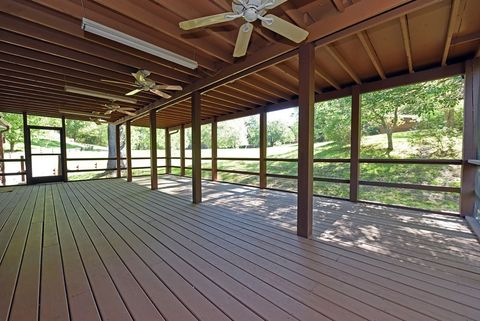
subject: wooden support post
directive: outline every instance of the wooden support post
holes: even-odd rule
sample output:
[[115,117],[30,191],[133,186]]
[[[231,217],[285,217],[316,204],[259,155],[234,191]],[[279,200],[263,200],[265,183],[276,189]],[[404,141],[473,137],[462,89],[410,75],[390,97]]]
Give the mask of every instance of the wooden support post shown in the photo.
[[315,53],[313,44],[308,43],[301,46],[299,50],[299,131],[298,138],[299,142],[298,147],[298,176],[297,199],[297,235],[307,238],[312,236],[313,213],[313,129],[315,88],[314,87]]
[[150,124],[150,147],[151,169],[151,190],[158,190],[158,180],[157,157],[157,133],[156,114],[156,110],[152,110],[149,112]]
[[[0,133],[0,159],[4,160],[4,149],[3,142],[4,138],[3,137],[3,133]],[[5,174],[5,162],[1,161],[3,162],[0,162],[0,174]],[[2,185],[6,185],[6,176],[1,176],[0,179],[0,181]]]
[[361,104],[359,87],[355,86],[352,90],[351,115],[351,144],[350,167],[350,201],[354,202],[358,201],[359,184],[360,176],[360,151],[361,129]]
[[131,122],[129,119],[126,123],[126,148],[127,168],[127,182],[132,182],[132,176],[133,178],[132,171],[132,163],[131,144]]
[[122,125],[116,125],[115,128],[115,143],[116,163],[116,174],[117,178],[121,178],[121,150],[120,145],[121,147],[120,141],[121,137],[120,136],[120,126]]
[[193,203],[197,204],[201,203],[202,199],[202,195],[201,176],[201,119],[200,115],[201,111],[201,93],[197,91],[192,94],[192,189]]
[[185,176],[185,127],[182,123],[180,130],[180,174],[181,176]]
[[30,134],[28,128],[28,114],[25,112],[23,112],[23,123],[24,145],[25,156],[26,174],[26,178],[27,184],[31,184],[32,178],[31,147],[31,143]]
[[25,176],[26,178],[25,171],[25,158],[22,154],[20,157],[21,161],[21,169],[20,169],[22,174],[21,175],[21,181],[24,182],[25,182]]
[[476,167],[468,162],[469,159],[477,159],[478,155],[477,146],[477,140],[476,129],[479,125],[478,120],[480,109],[480,59],[477,58],[466,62],[465,78],[464,117],[463,142],[463,159],[461,183],[461,189],[460,212],[462,216],[473,216],[475,205],[475,183]]
[[67,156],[67,150],[66,145],[67,147],[66,140],[66,121],[65,116],[62,116],[62,124],[61,145],[61,170],[63,178],[63,179],[66,183],[68,180]]
[[217,119],[215,116],[214,118],[211,125],[211,155],[212,159],[211,162],[211,166],[212,172],[211,170],[212,177],[212,181],[216,181],[218,179],[217,170],[217,148],[218,150],[217,141]]
[[266,161],[267,153],[267,114],[264,110],[260,113],[259,128],[259,152],[260,156],[259,171],[259,182],[260,188],[265,189],[267,186],[267,175],[266,177],[267,171]]
[[165,160],[166,170],[166,174],[171,174],[171,138],[170,133],[168,128],[166,128],[165,131]]

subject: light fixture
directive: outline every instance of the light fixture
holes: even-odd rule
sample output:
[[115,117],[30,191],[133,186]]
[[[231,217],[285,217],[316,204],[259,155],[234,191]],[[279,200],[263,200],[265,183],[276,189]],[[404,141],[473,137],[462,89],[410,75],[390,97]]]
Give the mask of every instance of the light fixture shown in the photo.
[[191,69],[197,69],[199,64],[195,61],[187,58],[175,53],[129,35],[96,22],[86,18],[82,18],[82,28],[83,30],[111,40],[153,55]]
[[82,116],[94,118],[104,119],[108,119],[111,117],[103,115],[99,114],[90,113],[75,111],[68,110],[62,109],[58,109],[59,113],[63,114],[74,115]]
[[137,103],[137,100],[133,98],[122,96],[105,93],[91,90],[82,88],[65,85],[65,91],[67,92],[74,93],[82,95],[90,96],[94,97],[101,98],[113,101],[117,101],[135,104]]

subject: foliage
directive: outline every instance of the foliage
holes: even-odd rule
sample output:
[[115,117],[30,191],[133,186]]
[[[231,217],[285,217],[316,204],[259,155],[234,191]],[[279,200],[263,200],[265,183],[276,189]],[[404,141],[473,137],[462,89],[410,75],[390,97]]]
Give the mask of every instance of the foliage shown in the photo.
[[[456,107],[461,105],[463,85],[463,80],[459,77],[454,77],[428,82],[398,87],[391,89],[374,92],[362,95],[362,115],[364,126],[368,128],[374,125],[387,135],[387,153],[389,153],[394,149],[392,136],[400,122],[402,115],[414,114],[415,115],[426,120],[437,120],[437,122],[424,121],[420,124],[429,128],[440,128],[444,126],[440,123],[445,123],[445,126],[452,128],[459,124],[455,122]],[[439,114],[443,114],[444,118],[437,117]]]
[[14,153],[15,148],[18,143],[23,142],[23,118],[22,114],[6,113],[1,113],[0,111],[0,116],[7,122],[12,126],[8,131],[3,133],[6,140],[9,144],[9,151]]
[[314,121],[314,139],[316,142],[333,141],[343,144],[347,144],[350,142],[351,110],[351,98],[347,98],[337,99],[329,101],[317,103],[315,106]]
[[259,118],[260,117],[257,116],[253,117],[249,117],[245,119],[245,126],[247,130],[247,137],[248,145],[251,147],[259,147],[260,141],[260,129]]

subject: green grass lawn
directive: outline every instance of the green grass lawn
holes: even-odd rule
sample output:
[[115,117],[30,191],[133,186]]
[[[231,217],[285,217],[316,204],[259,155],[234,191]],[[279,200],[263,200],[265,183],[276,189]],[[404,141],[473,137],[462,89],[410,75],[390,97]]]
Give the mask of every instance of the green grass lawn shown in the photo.
[[[452,165],[382,164],[368,163],[361,164],[361,180],[400,183],[456,187],[460,187],[460,166]],[[458,212],[459,195],[452,193],[421,191],[408,189],[360,186],[360,199],[395,205],[401,205],[428,209]],[[394,150],[387,155],[386,150],[386,135],[367,136],[362,139],[361,158],[417,158],[417,147],[410,144],[410,138],[415,132],[394,133]],[[349,163],[322,163],[314,163],[314,177],[349,179],[350,171]],[[342,145],[332,142],[315,143],[315,159],[349,158],[350,145]],[[349,198],[349,184],[324,182],[315,181],[314,186],[314,194],[344,198]],[[255,173],[259,172],[259,161],[230,161],[218,160],[218,169],[246,171]],[[297,175],[297,162],[268,161],[267,166],[267,171],[272,174]],[[259,179],[257,175],[249,175],[218,172],[219,180],[228,182],[251,185],[259,185]],[[269,147],[267,152],[268,158],[282,158],[297,159],[297,144]],[[219,157],[234,157],[259,158],[258,149],[220,149],[218,153]],[[296,191],[296,179],[268,178],[267,183],[270,188]],[[111,172],[90,172],[88,173],[73,173],[69,175],[69,179],[74,180],[111,177]],[[150,175],[150,170],[134,170],[134,175]],[[211,172],[203,169],[202,174],[203,179],[211,179]],[[211,169],[211,160],[203,160],[202,168]],[[458,145],[458,155],[460,155],[461,143],[461,138],[457,136]],[[210,155],[210,150],[202,150],[202,156]],[[172,174],[180,174],[180,169],[172,168]],[[191,170],[186,169],[186,174],[191,176]],[[163,169],[159,169],[159,173],[163,173]]]
[[[460,166],[454,165],[383,164],[367,163],[361,165],[361,180],[397,183],[406,183],[428,185],[456,187],[460,187]],[[361,186],[360,191],[360,198],[364,200],[429,209],[458,212],[459,195],[452,193],[421,191],[407,189]],[[362,139],[361,158],[416,158],[417,147],[410,144],[410,137],[414,132],[394,133],[394,150],[387,155],[386,150],[386,135],[367,136]],[[348,163],[322,163],[314,163],[314,177],[349,179],[350,167]],[[331,142],[315,144],[314,154],[316,159],[349,158],[350,145],[341,145]],[[348,198],[349,194],[349,185],[342,183],[314,182],[314,193],[321,195]],[[257,161],[218,161],[218,169],[225,169],[247,171],[258,173],[259,165]],[[267,166],[267,171],[272,174],[297,175],[297,162],[268,161]],[[297,144],[271,147],[267,153],[269,158],[297,158]],[[219,180],[251,185],[258,185],[258,176],[226,173],[219,173]],[[292,179],[268,178],[268,187],[296,191],[296,180]],[[237,157],[258,157],[258,151],[241,150],[237,152]],[[460,156],[461,138],[457,137],[458,143],[458,153]],[[201,165],[205,168],[210,168],[210,162],[206,162]],[[232,154],[232,150],[222,154]],[[223,153],[220,149],[218,155]],[[208,179],[208,174],[203,176]]]

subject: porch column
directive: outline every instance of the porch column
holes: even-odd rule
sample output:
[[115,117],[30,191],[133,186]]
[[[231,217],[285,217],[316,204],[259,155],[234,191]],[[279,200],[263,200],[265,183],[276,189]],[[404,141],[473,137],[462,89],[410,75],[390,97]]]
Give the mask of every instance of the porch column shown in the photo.
[[260,155],[259,172],[259,184],[262,189],[267,188],[267,175],[266,177],[267,171],[266,163],[267,151],[267,114],[264,110],[260,113],[259,128],[259,151]]
[[166,174],[171,174],[171,138],[170,133],[168,128],[166,128],[165,131],[165,160],[166,170]]
[[28,128],[28,114],[25,112],[23,112],[23,123],[24,145],[25,156],[26,172],[26,183],[31,185],[32,175],[31,151],[30,144],[31,142],[29,133]]
[[122,125],[116,125],[115,130],[115,142],[116,162],[116,174],[117,178],[120,178],[121,176],[121,157],[120,138],[120,126]]
[[211,165],[212,173],[211,171],[212,177],[212,181],[216,181],[218,177],[217,176],[217,148],[218,150],[217,141],[217,118],[215,117],[212,122],[211,126],[211,155],[212,159],[211,161]]
[[61,120],[62,124],[62,130],[63,132],[61,136],[61,143],[60,141],[61,146],[62,162],[61,164],[62,168],[62,175],[65,182],[69,181],[68,180],[67,162],[66,135],[66,121],[65,116],[62,116]]
[[157,156],[157,133],[156,114],[156,110],[152,110],[149,112],[150,122],[150,147],[151,169],[151,190],[158,190]]
[[476,166],[468,163],[468,160],[473,160],[478,159],[478,152],[477,148],[478,140],[476,129],[480,126],[479,122],[480,104],[480,59],[466,61],[465,79],[464,116],[463,143],[463,159],[461,183],[461,189],[460,212],[462,216],[473,216],[475,208],[475,184]]
[[180,130],[180,174],[181,176],[185,176],[185,127],[182,123]]
[[313,212],[313,131],[314,109],[314,75],[315,67],[314,63],[315,55],[315,48],[311,43],[301,45],[299,52],[299,107],[298,160],[298,177],[297,200],[297,234],[308,239],[312,234]]
[[192,191],[193,203],[197,204],[201,203],[202,199],[201,174],[201,119],[200,115],[201,111],[201,93],[197,91],[192,94],[192,160]]
[[132,164],[131,145],[131,122],[129,119],[126,123],[126,148],[127,168],[127,182],[131,182],[132,180]]
[[361,106],[359,86],[355,86],[352,90],[351,120],[351,139],[350,172],[350,201],[357,202],[358,200],[359,180],[360,176],[360,150],[361,128]]

